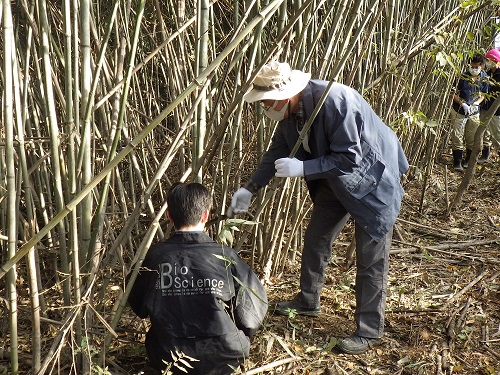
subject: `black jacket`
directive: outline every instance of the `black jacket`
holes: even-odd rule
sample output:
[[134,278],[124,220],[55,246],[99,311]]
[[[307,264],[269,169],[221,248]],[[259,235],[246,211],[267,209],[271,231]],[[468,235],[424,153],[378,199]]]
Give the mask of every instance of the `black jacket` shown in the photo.
[[[149,249],[130,294],[128,301],[134,312],[141,318],[150,317],[151,327],[146,338],[146,347],[150,361],[155,368],[162,369],[166,366],[161,361],[172,361],[169,351],[177,349],[201,361],[192,364],[199,371],[189,373],[218,374],[227,373],[223,371],[211,372],[215,364],[240,362],[248,355],[249,339],[259,328],[267,311],[267,299],[265,289],[251,269],[232,249],[215,242],[203,232],[177,232],[165,241],[154,245]],[[206,349],[200,349],[199,342],[203,342]]]
[[[487,100],[484,101],[484,106],[482,107],[485,111],[489,109],[495,100],[500,94],[500,69],[496,68],[494,72],[492,73],[490,77],[489,88],[489,94]],[[495,113],[496,116],[500,116],[500,107]]]

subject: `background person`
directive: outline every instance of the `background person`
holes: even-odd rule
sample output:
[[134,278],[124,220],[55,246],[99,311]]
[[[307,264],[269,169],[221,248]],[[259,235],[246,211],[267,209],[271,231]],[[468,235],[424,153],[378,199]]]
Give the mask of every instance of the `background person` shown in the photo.
[[384,325],[389,251],[393,225],[398,214],[403,194],[400,177],[408,168],[408,163],[395,133],[385,125],[359,93],[353,89],[339,83],[334,84],[312,125],[309,133],[294,158],[288,156],[298,139],[300,131],[311,115],[317,102],[328,85],[326,81],[310,79],[310,74],[297,70],[291,70],[287,63],[273,62],[264,66],[254,80],[252,89],[244,95],[244,101],[261,103],[266,115],[273,120],[280,121],[273,136],[272,144],[248,182],[234,193],[228,215],[247,211],[253,194],[268,183],[272,177],[305,177],[314,206],[305,237],[301,263],[300,291],[293,300],[279,303],[274,307],[277,313],[288,314],[287,309],[294,309],[298,314],[317,315],[320,311],[320,295],[324,280],[325,270],[330,260],[333,242],[347,222],[350,214],[355,220],[355,229],[357,264],[356,285],[356,306],[355,317],[357,328],[354,334],[338,343],[338,348],[347,353],[355,354],[364,352],[383,335]]
[[[484,108],[485,112],[500,94],[500,51],[497,49],[493,49],[488,51],[485,55],[489,76],[489,94],[486,106]],[[487,128],[492,138],[498,153],[500,149],[500,107],[495,113],[490,122]],[[482,151],[480,159],[487,160],[490,154],[490,148],[486,144]]]
[[[468,69],[462,73],[457,83],[453,94],[453,98],[451,115],[452,121],[451,132],[451,136],[453,163],[453,168],[457,171],[463,171],[463,167],[467,166],[474,143],[474,139],[475,133],[479,125],[480,107],[485,98],[484,94],[488,93],[487,74],[482,70],[486,62],[482,54],[475,54],[471,60]],[[466,151],[465,159],[463,158],[464,142],[464,138]]]
[[172,236],[163,242],[154,245],[149,249],[130,294],[128,301],[134,312],[141,318],[150,317],[151,326],[146,336],[146,350],[152,366],[158,370],[164,370],[167,362],[174,362],[170,353],[178,350],[200,362],[190,362],[194,369],[187,369],[189,374],[210,375],[229,374],[233,372],[230,366],[237,367],[249,355],[250,339],[260,327],[267,310],[267,299],[265,289],[251,269],[231,248],[216,243],[203,232],[211,204],[210,193],[203,185],[196,183],[174,185],[167,194],[168,216],[176,230]]

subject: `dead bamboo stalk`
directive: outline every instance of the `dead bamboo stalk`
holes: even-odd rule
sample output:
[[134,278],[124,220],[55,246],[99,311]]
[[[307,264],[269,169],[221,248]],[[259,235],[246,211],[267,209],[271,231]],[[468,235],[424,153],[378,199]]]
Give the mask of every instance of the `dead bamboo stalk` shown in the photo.
[[293,357],[275,361],[265,365],[258,368],[253,369],[244,373],[246,375],[254,375],[269,371],[277,367],[282,366],[286,364],[295,362],[300,361],[303,359],[299,357]]
[[480,274],[465,287],[461,289],[461,290],[446,301],[446,305],[448,305],[458,299],[468,291],[475,285],[480,281],[481,281],[486,274],[486,270],[484,269],[483,269]]

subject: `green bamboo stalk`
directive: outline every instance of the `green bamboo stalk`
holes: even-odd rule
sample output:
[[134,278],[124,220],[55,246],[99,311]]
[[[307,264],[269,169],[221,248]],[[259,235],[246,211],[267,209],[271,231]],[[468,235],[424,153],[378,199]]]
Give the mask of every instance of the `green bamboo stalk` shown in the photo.
[[[102,42],[96,69],[93,79],[91,88],[89,92],[89,98],[85,112],[82,131],[84,134],[90,131],[90,124],[92,111],[92,103],[94,102],[94,98],[102,67],[103,67],[105,56],[109,40],[114,24],[118,8],[119,2],[116,1],[110,16],[110,20],[107,23],[108,27],[105,34]],[[107,199],[107,185],[106,182],[102,190],[101,190],[99,203],[93,220],[91,234],[88,247],[87,257],[87,261],[89,261],[95,252],[97,244],[96,243],[98,238],[102,232],[102,228],[105,212],[106,214],[105,206]],[[86,134],[82,138],[86,139],[87,135]],[[80,151],[84,149],[81,147]],[[83,153],[82,156],[83,161]]]
[[[90,28],[91,2],[88,0],[81,0],[77,9],[79,9],[79,18],[74,18],[79,20],[79,48],[81,52],[80,71],[80,102],[82,115],[87,107],[92,105],[91,98],[91,88],[93,72],[91,66],[91,35]],[[91,232],[91,226],[93,206],[92,196],[88,195],[82,199],[80,207],[80,262],[85,269],[89,269],[86,263],[89,259]],[[79,129],[81,134],[80,149],[82,163],[77,172],[80,176],[81,189],[91,182],[93,174],[92,147],[91,133],[86,131],[85,125]],[[88,371],[90,363],[83,363],[83,371]]]
[[[84,109],[83,124],[81,129],[82,139],[86,139],[90,137],[90,129],[94,98],[97,89],[101,71],[105,60],[105,54],[109,40],[110,35],[113,29],[115,19],[118,8],[119,2],[115,2],[110,18],[106,23],[108,27],[102,42],[95,73],[93,77],[91,75],[86,79],[91,78],[92,82],[88,92],[88,97],[86,101],[82,101],[82,108],[85,103]],[[81,147],[79,151],[77,165],[77,174],[81,173],[85,151],[85,147]]]
[[[295,57],[293,57],[294,65],[300,69],[304,66],[304,62],[306,57],[306,43],[301,43],[299,47]],[[301,36],[298,40],[307,40],[308,38],[307,29],[308,28],[304,27],[303,16],[300,16],[296,24],[296,34]],[[294,2],[294,10],[295,12],[299,10],[303,4],[303,0],[299,0]],[[315,34],[313,30],[311,34]]]
[[[197,12],[198,14],[197,21],[196,50],[195,73],[196,75],[205,70],[208,64],[208,51],[210,8],[210,4],[209,0],[198,0]],[[192,160],[193,166],[196,167],[200,164],[200,157],[204,152],[204,144],[205,136],[207,131],[206,126],[206,111],[207,105],[205,85],[199,93],[202,97],[198,106],[196,117],[196,125],[193,129],[193,137]],[[200,165],[197,174],[193,177],[197,182],[201,182],[203,178],[202,170]]]
[[[16,183],[15,160],[13,146],[14,142],[13,99],[13,76],[12,67],[13,57],[12,50],[14,45],[12,15],[11,12],[10,2],[4,2],[2,7],[3,11],[3,56],[4,60],[3,69],[3,82],[4,86],[3,103],[3,124],[5,131],[5,158],[7,187],[6,232],[8,237],[7,244],[7,257],[12,258],[16,252],[18,235],[17,231],[18,215],[18,211],[16,208],[16,198],[17,190]],[[19,370],[18,333],[17,295],[16,284],[17,275],[16,268],[12,268],[8,274],[7,285],[9,308],[10,350],[10,361],[12,374],[17,375]]]
[[[17,133],[17,137],[19,144],[18,154],[21,167],[22,185],[19,191],[18,203],[21,198],[21,192],[24,191],[24,196],[26,211],[26,224],[23,232],[19,233],[20,237],[30,237],[36,231],[36,222],[31,182],[27,165],[26,144],[24,134],[24,129],[26,122],[26,114],[27,110],[26,99],[27,95],[21,98],[20,87],[20,80],[18,74],[20,68],[17,59],[13,59],[14,66],[13,73],[14,91],[16,111],[14,112],[22,115],[16,117]],[[29,277],[29,285],[31,306],[32,326],[32,367],[34,371],[38,371],[40,367],[41,357],[41,344],[40,313],[42,308],[40,294],[39,296],[40,275],[36,260],[37,256],[35,247],[27,254],[27,262]],[[24,79],[23,92],[27,92],[29,78],[27,75]],[[32,41],[33,32],[31,27],[29,27],[27,40]],[[26,65],[29,65],[30,57],[30,49],[26,50]],[[13,57],[15,52],[13,49]]]
[[383,34],[384,36],[383,53],[383,58],[381,62],[382,66],[387,66],[388,64],[389,55],[391,48],[392,39],[392,35],[394,31],[393,28],[395,9],[395,0],[391,0],[386,3],[388,17],[386,22],[383,24],[386,28]]
[[[291,30],[301,14],[315,1],[313,0],[307,0],[297,14],[290,21],[287,27],[280,36],[276,38],[274,45],[263,58],[261,62],[255,66],[251,74],[249,74],[247,79],[240,89],[240,93],[238,94],[227,108],[224,116],[220,122],[220,126],[215,131],[216,136],[211,138],[207,144],[206,149],[211,151],[203,155],[203,160],[211,160],[214,156],[219,145],[224,136],[225,131],[225,127],[230,117],[245,93],[249,88],[261,67],[273,56],[279,45],[286,37],[288,32]],[[269,18],[275,10],[275,7],[279,5],[280,1],[279,0],[269,4],[264,11],[260,12],[249,24],[244,30],[248,30],[249,27],[257,27],[261,19],[264,25],[268,22]],[[231,42],[230,45],[236,40],[240,40],[243,31],[239,31],[235,36],[236,39]],[[194,169],[193,173],[196,174],[198,170]],[[250,63],[253,64],[253,58]]]
[[[343,11],[347,8],[347,0],[342,0],[342,3],[339,4],[338,8],[332,6],[330,7],[336,11],[334,20],[332,22],[332,27],[327,40],[332,41],[340,39],[340,36],[343,28],[336,25],[341,25],[344,19],[344,16],[347,17],[348,13]],[[321,62],[318,69],[317,73],[319,77],[326,77],[328,76],[327,72],[329,68],[332,57],[335,53],[337,47],[336,43],[329,42],[327,48],[323,53],[324,57]]]
[[[346,43],[342,46],[340,50],[343,57],[340,61],[332,70],[331,76],[333,80],[337,80],[340,74],[347,62],[347,58],[351,53],[355,47],[357,43],[351,42],[350,46]],[[378,0],[373,0],[367,11],[368,15],[364,16],[360,24],[357,28],[356,32],[351,41],[357,41],[368,22],[373,15],[375,9],[378,4]],[[349,30],[348,35],[352,30],[355,23],[354,17],[352,17],[351,22],[347,28]]]
[[[62,182],[62,170],[59,157],[60,153],[60,137],[56,113],[52,82],[50,54],[49,36],[50,30],[45,1],[39,1],[38,5],[41,28],[42,55],[44,91],[46,108],[48,112],[48,119],[51,142],[51,152],[52,156],[51,160],[52,170],[54,181],[53,186],[56,209],[61,210],[64,206],[64,200]],[[63,281],[63,293],[65,304],[70,305],[70,300],[71,280],[69,276],[69,266],[66,245],[66,225],[64,219],[58,223],[58,232],[59,250],[61,262],[61,269],[65,277]]]
[[[73,37],[71,15],[71,0],[65,0],[63,6],[63,21],[65,33],[64,37],[65,85],[65,92],[66,100],[64,128],[67,136],[67,152],[68,186],[69,190],[67,193],[68,199],[72,198],[77,189],[76,169],[75,158],[75,139],[73,129],[75,125],[74,110],[74,102],[73,91],[78,92],[73,84],[72,35]],[[74,301],[76,305],[81,303],[80,257],[77,211],[73,211],[69,216],[69,232],[68,230],[69,247],[72,261],[73,291]],[[75,315],[75,334],[77,343],[82,343],[83,333],[82,318],[79,312]],[[77,358],[77,363],[81,363],[81,353]]]
[[[365,28],[364,33],[365,34],[364,41],[359,40],[359,45],[356,52],[356,49],[351,52],[351,57],[354,53],[355,55],[352,62],[352,70],[346,79],[345,84],[349,86],[353,86],[353,81],[356,74],[364,76],[358,81],[362,82],[367,76],[363,71],[362,64],[365,60],[366,51],[370,51],[370,49],[374,43],[373,40],[373,36],[375,33],[375,29],[380,18],[383,8],[384,7],[380,6],[377,15],[373,16],[370,21],[370,25]],[[362,83],[357,85],[359,87],[356,87],[359,92],[364,92],[364,86]]]
[[[28,170],[28,176],[34,182],[30,185],[34,189],[33,196],[33,203],[35,208],[35,212],[40,216],[41,216],[44,223],[49,223],[48,214],[44,202],[44,196],[40,191],[43,185],[40,176],[36,168],[37,164],[32,162],[32,155],[27,155],[31,165],[34,164],[35,168],[33,167]],[[22,118],[22,123],[26,124],[25,129],[28,136],[32,135],[30,126],[31,124],[27,119],[27,111],[28,103],[31,102],[29,95],[23,95]],[[34,247],[35,262],[37,278],[37,290],[43,290],[41,277],[40,266],[41,262],[39,257],[38,248]],[[42,314],[46,315],[46,305],[44,295],[40,294],[39,296],[40,306]],[[31,90],[26,89],[28,86],[29,76],[26,76],[24,86],[26,90],[22,91],[29,94]],[[38,229],[36,222],[32,227],[33,233],[29,233],[26,237],[31,237]],[[47,243],[51,246],[53,242],[51,233],[49,231],[47,238]],[[26,67],[28,64],[30,55],[28,51],[26,61]],[[45,158],[41,158],[40,163],[44,162]]]
[[[98,234],[102,228],[109,186],[112,173],[109,173],[106,177],[101,191],[95,228],[91,235],[88,245],[87,260],[89,267],[89,277],[87,281],[86,290],[92,290],[95,283],[96,277],[104,252],[100,251],[97,253],[97,244]],[[127,101],[132,74],[131,74],[134,64],[139,36],[140,27],[144,10],[145,1],[141,1],[138,6],[137,13],[137,17],[130,56],[129,67],[127,74],[123,92],[122,93],[116,131],[114,138],[108,153],[108,160],[114,156],[118,146],[118,142],[122,133],[125,114],[125,105]],[[87,343],[86,348],[88,361],[84,362],[85,368],[90,363],[92,354],[89,349],[94,345],[90,334],[87,338]],[[94,309],[86,308],[86,325],[92,325],[94,313]],[[112,28],[112,24],[110,24],[107,31],[105,41],[102,47],[105,50]],[[118,6],[117,2],[111,16],[112,21],[115,17]],[[93,295],[91,292],[89,300],[89,306],[93,304]],[[93,95],[89,92],[89,101]],[[104,58],[104,52],[102,51],[101,57]]]
[[[264,245],[264,249],[268,249],[264,255],[264,256],[267,261],[264,267],[264,279],[270,279],[273,270],[276,266],[276,261],[280,258],[281,250],[281,245],[284,241],[285,230],[287,229],[286,225],[290,220],[291,210],[287,209],[291,206],[291,199],[294,195],[293,191],[296,185],[297,179],[290,180],[289,178],[285,180],[280,191],[276,191],[276,194],[280,196],[275,204],[276,212],[281,213],[271,224],[270,232],[274,234],[268,238],[269,243]],[[283,249],[286,252],[290,249]]]
[[[122,202],[123,220],[126,221],[129,216],[128,207],[125,203],[129,201],[126,195],[126,188],[125,188],[119,171],[115,169],[115,180],[118,186],[116,188],[118,192],[119,202]],[[115,80],[118,82],[123,79],[123,73],[125,58],[125,43],[121,43],[118,56],[115,76]],[[111,127],[115,129],[118,118],[120,103],[120,96],[116,93],[112,105]],[[102,304],[108,291],[108,286],[111,279],[111,272],[107,272],[103,281],[99,297],[100,304]],[[114,264],[116,255],[118,254],[118,250],[114,250],[107,252],[106,257],[112,256],[112,260],[104,259],[102,263],[104,268],[109,269]],[[114,205],[115,201],[113,199],[110,203]],[[116,212],[112,207],[111,212]]]
[[[77,314],[81,314],[82,304],[76,305],[70,309],[68,311],[64,318],[57,334],[54,338],[50,348],[46,354],[46,356],[42,363],[40,370],[37,375],[44,375],[48,367],[51,366],[53,370],[59,362],[55,357],[59,356],[61,351],[64,346],[64,340],[67,335],[72,331],[72,327],[74,326]],[[85,300],[89,297],[88,293],[92,290],[88,289],[86,294],[82,294],[82,299]]]
[[[321,31],[317,32],[312,42],[306,42],[307,34],[307,25],[303,27],[299,37],[298,42],[300,45],[299,49],[304,52],[297,54],[294,60],[297,59],[295,64],[299,69],[303,69],[303,68],[310,59],[312,55],[315,52],[317,44],[321,41],[323,32],[329,20],[330,14],[336,10],[336,8],[331,6],[327,14],[323,19],[318,29]],[[309,47],[308,53],[306,53],[305,46],[306,43]],[[321,1],[318,5],[318,9],[324,2],[325,1]],[[309,18],[309,22],[312,22],[313,18]],[[330,43],[331,47],[335,43]]]
[[[134,75],[144,67],[146,63],[150,61],[163,49],[167,46],[180,35],[182,35],[191,24],[195,22],[196,18],[192,17],[181,27],[173,33],[171,35],[167,40],[162,43],[154,50],[141,62],[137,64],[134,68],[132,74]],[[110,90],[94,105],[94,110],[100,107],[114,94],[125,84],[125,79],[123,79]]]
[[283,31],[285,27],[287,19],[287,0],[286,0],[282,2],[280,6],[280,10],[278,16],[278,34],[281,34]]
[[171,143],[170,147],[162,161],[157,168],[156,172],[150,183],[146,188],[141,198],[141,204],[134,205],[134,211],[129,216],[121,232],[113,244],[110,250],[111,252],[115,252],[118,247],[128,238],[132,227],[141,213],[142,213],[145,207],[150,201],[151,196],[157,186],[157,185],[172,161],[175,155],[181,147],[190,124],[190,119],[195,110],[199,100],[202,98],[199,96],[192,106],[190,112],[186,117],[186,119],[180,128],[175,138]]
[[[36,224],[31,184],[27,166],[27,160],[24,133],[24,116],[17,116],[16,119],[18,147],[19,162],[21,167],[21,172],[18,178],[21,178],[21,188],[15,190],[19,197],[15,197],[18,203],[21,199],[21,193],[24,192],[24,196],[26,211],[26,220],[23,232],[19,234],[29,236],[35,232]],[[29,282],[32,322],[32,364],[33,370],[37,371],[40,367],[41,357],[41,341],[40,318],[40,302],[38,285],[39,277],[38,269],[36,265],[35,247],[27,254],[27,261],[29,276]],[[16,113],[22,113],[26,110],[21,108],[22,101],[19,87],[20,85],[18,73],[19,69],[17,59],[13,58],[13,65],[14,69],[12,70]]]

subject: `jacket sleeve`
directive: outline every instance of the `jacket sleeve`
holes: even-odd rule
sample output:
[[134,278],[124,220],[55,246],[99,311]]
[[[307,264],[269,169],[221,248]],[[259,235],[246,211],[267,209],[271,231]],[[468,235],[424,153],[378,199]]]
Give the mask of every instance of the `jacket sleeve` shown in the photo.
[[[141,269],[138,274],[133,286],[131,290],[127,301],[134,312],[139,318],[144,319],[148,317],[147,303],[148,288],[154,287],[154,281],[151,280],[152,277],[156,277],[157,273],[150,270]],[[128,285],[132,271],[127,275],[126,283]]]
[[356,98],[353,98],[348,105],[347,100],[351,98],[345,97],[337,105],[325,104],[322,120],[324,135],[328,139],[329,149],[325,155],[314,159],[304,161],[304,175],[307,180],[314,180],[335,177],[352,173],[359,164],[363,158],[360,134],[365,124],[365,115],[360,107],[356,105]]
[[264,154],[260,163],[256,170],[251,177],[251,181],[255,183],[260,187],[266,186],[275,174],[275,168],[274,163],[278,158],[287,157],[291,151],[284,136],[282,127],[288,125],[285,120],[278,124],[272,138],[271,144],[269,148]]
[[247,263],[237,256],[236,263],[233,267],[233,276],[235,284],[235,288],[236,294],[234,304],[234,318],[236,326],[244,332],[247,337],[252,337],[258,330],[262,324],[268,308],[268,304],[266,292],[264,287]]

